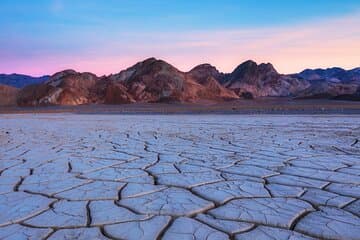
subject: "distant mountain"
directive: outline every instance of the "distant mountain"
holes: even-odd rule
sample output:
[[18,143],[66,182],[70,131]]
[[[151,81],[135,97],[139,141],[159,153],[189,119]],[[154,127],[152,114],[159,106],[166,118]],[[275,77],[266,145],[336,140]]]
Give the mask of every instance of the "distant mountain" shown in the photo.
[[24,87],[19,93],[17,101],[19,105],[23,106],[46,105],[76,105],[94,103],[98,102],[97,92],[100,88],[100,83],[97,76],[91,73],[79,73],[73,70],[64,70],[66,71],[59,72],[50,77],[48,81],[39,84],[31,85]]
[[216,79],[209,76],[209,72],[199,69],[205,66],[196,68],[187,73],[180,71],[173,66],[164,61],[153,58],[150,58],[138,63],[127,69],[109,77],[112,81],[121,83],[128,89],[128,93],[132,95],[136,102],[165,102],[169,101],[188,102],[194,102],[201,99],[214,100],[235,99],[239,97],[231,91],[223,87]]
[[360,100],[360,67],[352,70],[345,70],[340,68],[318,69],[307,69],[297,74],[286,75],[278,73],[271,63],[263,63],[259,64],[250,60],[240,64],[230,73],[222,73],[210,64],[202,64],[195,67],[188,72],[183,72],[163,60],[149,58],[115,74],[99,77],[91,73],[80,73],[73,70],[67,70],[59,72],[49,77],[33,78],[22,75],[1,75],[6,83],[24,87],[19,91],[9,87],[2,87],[3,98],[0,100],[0,104],[14,102],[15,97],[19,106],[58,105],[103,104],[119,104],[139,102],[197,102],[205,100],[214,102],[232,100],[240,98],[249,99],[263,97],[322,98],[348,100]]
[[341,99],[354,100],[358,99],[358,89],[360,85],[360,68],[356,68],[351,70],[345,70],[341,68],[333,67],[335,68],[319,69],[307,69],[298,74],[291,75],[294,77],[307,80],[310,83],[310,87],[309,87],[303,91],[300,91],[297,95],[298,98],[328,98]]
[[90,73],[79,73],[72,70],[63,71],[51,76],[49,80],[40,84],[27,86],[20,91],[18,98],[18,104],[22,106],[47,105],[74,105],[96,103],[116,104],[138,102],[195,102],[201,100],[208,100],[219,101],[239,98],[234,92],[223,87],[215,78],[202,74],[205,73],[198,68],[193,70],[188,73],[182,72],[164,61],[151,58],[138,63],[131,67],[116,74],[100,78]]
[[32,77],[27,75],[15,74],[0,74],[0,84],[11,86],[17,88],[22,88],[29,85],[33,84],[37,84],[42,83],[48,80],[49,78],[49,76],[36,77]]
[[223,78],[222,82],[224,86],[237,92],[240,96],[243,95],[250,94],[256,97],[263,97],[272,96],[276,97],[293,96],[298,92],[304,90],[311,85],[305,80],[300,80],[292,76],[279,74],[275,69],[271,63],[264,64],[264,63],[258,65],[256,62],[249,60],[239,65],[232,73],[228,74]]
[[311,81],[323,81],[337,83],[360,83],[360,68],[356,68],[352,70],[345,70],[341,68],[335,67],[334,68],[322,69],[307,69],[298,74],[292,75],[295,77],[302,78]]

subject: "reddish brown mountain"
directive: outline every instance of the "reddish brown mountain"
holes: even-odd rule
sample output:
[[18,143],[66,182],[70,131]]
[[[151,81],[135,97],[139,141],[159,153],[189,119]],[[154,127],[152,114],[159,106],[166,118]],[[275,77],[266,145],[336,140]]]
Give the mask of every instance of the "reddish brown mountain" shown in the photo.
[[199,83],[206,82],[208,78],[213,78],[217,80],[218,82],[222,82],[224,79],[226,75],[225,74],[220,72],[213,66],[209,64],[202,64],[193,68],[189,73],[190,74],[196,79]]
[[199,66],[188,73],[182,72],[164,61],[150,58],[131,67],[117,74],[106,77],[99,78],[95,75],[90,73],[79,73],[72,70],[66,70],[55,74],[46,82],[42,84],[28,86],[22,89],[18,97],[18,104],[23,106],[46,105],[74,105],[94,103],[119,104],[138,102],[194,102],[205,99],[218,101],[239,98],[234,92],[223,87],[212,75],[207,72],[206,65]]
[[195,67],[190,72],[186,73],[187,78],[194,82],[201,85],[201,86],[205,87],[205,90],[201,90],[198,92],[199,98],[218,99],[218,98],[225,99],[235,99],[239,97],[232,91],[228,89],[221,85],[220,81],[224,78],[224,74],[220,73],[215,67],[209,64],[203,64]]
[[303,90],[309,87],[309,83],[305,80],[300,80],[296,78],[286,75],[279,74],[275,69],[270,63],[265,64],[263,63],[258,65],[256,62],[249,60],[239,65],[232,73],[227,75],[222,82],[224,86],[235,91],[240,95],[250,93],[255,97],[261,97],[274,96],[278,97],[287,96],[294,96],[298,92]]
[[64,70],[66,71],[59,72],[50,77],[50,79],[44,83],[40,84],[27,86],[20,91],[18,98],[18,105],[28,105],[32,106],[39,105],[76,105],[94,103],[100,102],[98,96],[99,89],[102,87],[97,76],[91,73],[79,73],[72,70]]
[[109,104],[119,104],[132,103],[136,102],[131,94],[128,93],[128,89],[125,87],[123,83],[114,81],[108,80],[108,82],[106,85],[106,90],[104,98],[104,103]]
[[[164,61],[150,58],[114,75],[99,77],[91,73],[80,73],[69,69],[55,74],[47,81],[39,84],[27,86],[20,91],[17,98],[17,103],[22,106],[53,105],[73,105],[97,103],[114,104],[119,104],[139,102],[196,102],[205,100],[213,102],[236,99],[240,97],[245,98],[270,97],[296,97],[311,98],[316,97],[327,98],[358,99],[360,82],[358,81],[359,69],[348,71],[335,68],[324,70],[307,70],[301,74],[287,75],[279,74],[271,64],[258,64],[252,61],[247,61],[239,65],[232,73],[226,74],[219,72],[215,67],[208,64],[199,65],[188,72],[183,72]],[[16,95],[18,91],[6,89],[8,96]],[[1,104],[7,104],[12,97],[3,97]]]
[[180,71],[171,65],[161,60],[150,58],[131,67],[115,75],[108,77],[115,82],[120,82],[124,84],[128,90],[128,93],[132,95],[137,102],[177,101],[184,102],[194,102],[203,99],[213,100],[234,99],[238,97],[233,92],[224,88],[216,79],[209,76],[198,68],[186,73]]
[[3,106],[16,105],[16,98],[19,90],[16,88],[9,86],[0,84],[0,106]]

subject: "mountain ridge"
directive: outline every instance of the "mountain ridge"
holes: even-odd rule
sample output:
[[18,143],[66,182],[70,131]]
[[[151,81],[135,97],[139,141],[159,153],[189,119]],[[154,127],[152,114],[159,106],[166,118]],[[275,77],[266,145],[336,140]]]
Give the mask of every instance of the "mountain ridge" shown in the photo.
[[46,75],[38,77],[33,77],[28,75],[13,73],[11,74],[0,74],[0,84],[5,85],[11,86],[16,88],[20,88],[24,87],[28,85],[41,83],[46,81],[48,80],[50,76],[48,75]]
[[[246,61],[240,64],[230,73],[222,73],[214,66],[207,63],[198,65],[187,72],[183,72],[172,65],[160,59],[149,58],[135,64],[128,68],[117,73],[101,77],[89,72],[81,73],[70,69],[58,72],[50,76],[45,76],[28,81],[36,83],[27,85],[22,83],[24,87],[18,91],[10,91],[16,94],[17,104],[21,106],[54,105],[109,104],[117,104],[139,102],[195,102],[203,100],[218,101],[224,101],[242,98],[275,97],[316,98],[330,98],[352,100],[358,98],[360,86],[360,68],[345,70],[341,68],[313,69],[308,69],[296,74],[280,74],[271,63],[257,63],[251,60]],[[26,76],[12,73],[11,77],[22,76]]]

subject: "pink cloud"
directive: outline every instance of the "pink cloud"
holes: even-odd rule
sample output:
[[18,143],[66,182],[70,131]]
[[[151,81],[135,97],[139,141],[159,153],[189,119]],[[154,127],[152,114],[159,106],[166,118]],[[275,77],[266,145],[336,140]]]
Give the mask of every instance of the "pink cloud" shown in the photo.
[[115,73],[132,65],[137,62],[151,56],[163,59],[176,66],[181,70],[186,71],[198,64],[206,62],[217,66],[221,71],[230,72],[240,63],[248,59],[252,59],[258,62],[272,62],[279,72],[286,73],[297,72],[307,68],[338,66],[346,68],[360,67],[360,13],[339,18],[305,23],[292,26],[265,28],[180,32],[132,32],[108,31],[99,37],[95,32],[83,33],[87,37],[84,43],[86,47],[78,51],[66,52],[44,53],[23,58],[9,57],[7,61],[0,61],[0,72],[14,72],[38,75],[55,72],[69,67],[79,71],[90,71],[99,75]]

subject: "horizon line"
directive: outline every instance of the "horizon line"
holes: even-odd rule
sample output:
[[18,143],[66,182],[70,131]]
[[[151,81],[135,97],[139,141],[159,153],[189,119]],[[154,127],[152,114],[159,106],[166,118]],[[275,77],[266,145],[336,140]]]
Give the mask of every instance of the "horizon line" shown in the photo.
[[243,61],[239,64],[235,65],[235,66],[231,72],[222,71],[215,65],[208,62],[198,63],[200,64],[195,65],[189,69],[190,70],[185,71],[179,68],[174,64],[173,64],[169,61],[163,59],[163,58],[152,57],[148,57],[141,60],[137,61],[133,64],[124,68],[117,72],[113,72],[105,74],[100,74],[90,71],[80,71],[75,68],[64,68],[54,72],[40,75],[33,74],[29,74],[22,72],[0,72],[1,75],[23,75],[35,78],[45,77],[46,76],[50,76],[50,77],[55,74],[61,72],[68,70],[72,70],[79,73],[91,73],[97,76],[97,77],[101,77],[108,76],[119,73],[137,64],[147,60],[153,58],[157,60],[163,61],[169,64],[174,67],[180,71],[185,73],[190,71],[194,68],[201,65],[208,64],[214,67],[221,73],[225,74],[229,74],[233,72],[237,67],[244,63],[248,61],[252,61],[256,63],[257,65],[264,64],[271,64],[279,74],[288,75],[297,74],[303,72],[301,71],[310,70],[324,70],[336,68],[340,68],[346,71],[356,70],[354,69],[360,68],[360,66],[355,66],[351,68],[348,68],[340,66],[317,67],[315,68],[305,68],[297,72],[285,73],[280,72],[278,71],[276,66],[271,62],[260,62],[250,59]]

